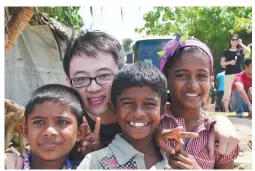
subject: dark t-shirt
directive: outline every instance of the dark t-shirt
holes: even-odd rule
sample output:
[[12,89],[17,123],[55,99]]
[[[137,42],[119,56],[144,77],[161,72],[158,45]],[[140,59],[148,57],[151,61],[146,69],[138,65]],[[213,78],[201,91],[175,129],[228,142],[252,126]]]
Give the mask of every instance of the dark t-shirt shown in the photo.
[[[100,141],[107,141],[111,140],[110,141],[114,139],[114,138],[117,133],[121,133],[121,129],[118,123],[113,123],[115,124],[109,124],[107,125],[101,124],[100,131]],[[91,129],[91,131],[94,131],[95,125],[95,121],[91,119],[87,114],[86,117],[86,118]]]
[[228,49],[227,49],[223,51],[223,55],[221,56],[225,57],[225,61],[227,62],[233,60],[235,60],[235,57],[237,57],[236,64],[234,65],[226,65],[225,75],[236,74],[242,71],[242,66],[244,59],[243,50],[231,51]]

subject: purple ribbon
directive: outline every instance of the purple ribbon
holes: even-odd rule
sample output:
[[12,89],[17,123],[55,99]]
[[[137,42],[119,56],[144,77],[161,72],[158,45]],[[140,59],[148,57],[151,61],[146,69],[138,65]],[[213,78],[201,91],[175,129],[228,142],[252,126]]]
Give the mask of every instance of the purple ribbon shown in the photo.
[[213,57],[209,48],[203,43],[198,40],[189,39],[184,41],[184,42],[179,43],[181,36],[182,35],[178,34],[176,35],[176,39],[171,40],[164,45],[163,50],[165,53],[163,57],[161,58],[160,63],[160,71],[164,72],[163,71],[163,69],[168,59],[173,56],[177,49],[180,49],[185,47],[194,46],[200,48],[204,51],[205,51],[209,58],[210,64],[210,73],[212,76],[213,70]]

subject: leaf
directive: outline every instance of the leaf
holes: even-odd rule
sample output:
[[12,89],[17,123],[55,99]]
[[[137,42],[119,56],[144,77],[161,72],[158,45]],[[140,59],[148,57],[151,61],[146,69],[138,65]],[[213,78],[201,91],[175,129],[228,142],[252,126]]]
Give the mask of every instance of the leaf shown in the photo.
[[158,57],[162,57],[167,53],[165,51],[161,51],[159,52],[156,53],[160,56]]
[[[49,18],[54,18],[58,21],[62,23],[64,23],[69,26],[72,27],[77,30],[81,30],[80,29],[83,25],[83,21],[81,16],[79,15],[79,11],[80,7],[38,7],[38,10],[41,16],[42,12],[46,12],[49,20]],[[92,16],[93,14],[93,10],[91,6],[90,8]]]

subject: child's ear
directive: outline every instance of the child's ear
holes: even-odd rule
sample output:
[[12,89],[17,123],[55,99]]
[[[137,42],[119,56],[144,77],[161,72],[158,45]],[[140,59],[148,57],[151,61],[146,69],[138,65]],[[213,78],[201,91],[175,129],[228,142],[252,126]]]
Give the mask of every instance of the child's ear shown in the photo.
[[83,123],[83,125],[82,123],[78,129],[77,138],[76,142],[77,141],[78,142],[84,138],[88,130],[88,125]]
[[114,114],[118,114],[117,113],[112,103],[113,102],[108,102],[108,108],[112,111],[113,111]]
[[164,106],[163,110],[161,111],[160,120],[164,118],[166,110],[170,107],[170,103],[168,101]]
[[27,141],[28,139],[28,129],[27,124],[23,122],[22,124],[21,122],[19,127],[21,132],[21,133]]
[[68,87],[71,87],[70,79],[67,75],[66,77],[66,82]]

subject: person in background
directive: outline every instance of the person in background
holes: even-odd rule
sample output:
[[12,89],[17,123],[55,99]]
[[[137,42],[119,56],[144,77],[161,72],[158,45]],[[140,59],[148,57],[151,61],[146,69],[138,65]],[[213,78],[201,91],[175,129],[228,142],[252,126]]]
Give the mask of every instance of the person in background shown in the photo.
[[224,85],[225,69],[223,68],[221,68],[221,72],[217,74],[216,79],[217,83],[216,81],[217,85],[216,83],[217,87],[216,85],[217,88],[216,97],[216,102],[215,111],[220,112],[218,111],[224,112],[224,106],[222,100],[224,93]]
[[209,90],[209,93],[206,99],[205,100],[205,110],[209,112],[214,112],[215,110],[215,101],[216,93],[215,84],[213,80]]
[[236,75],[234,79],[234,82],[232,83],[231,94],[230,108],[234,111],[236,112],[236,116],[239,117],[243,118],[243,112],[249,112],[249,116],[251,119],[252,115],[252,58],[246,58],[244,62],[244,66],[245,70]]
[[235,75],[241,72],[242,70],[242,66],[244,58],[244,54],[246,54],[250,52],[250,49],[242,43],[242,41],[237,34],[233,34],[230,38],[229,43],[229,49],[224,50],[222,55],[220,64],[226,67],[225,74],[224,83],[224,93],[223,100],[225,111],[225,112],[229,112],[228,105],[230,100],[231,86],[234,79]]

